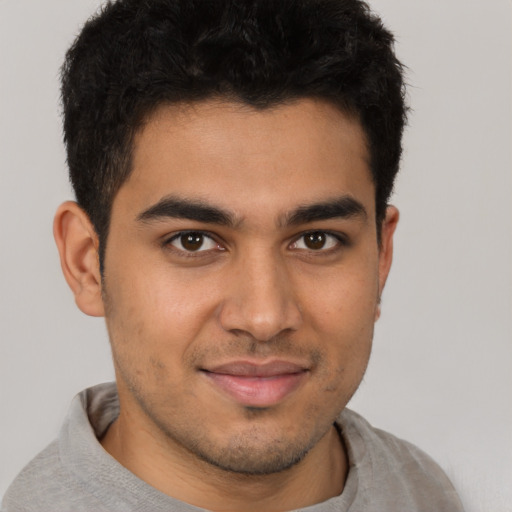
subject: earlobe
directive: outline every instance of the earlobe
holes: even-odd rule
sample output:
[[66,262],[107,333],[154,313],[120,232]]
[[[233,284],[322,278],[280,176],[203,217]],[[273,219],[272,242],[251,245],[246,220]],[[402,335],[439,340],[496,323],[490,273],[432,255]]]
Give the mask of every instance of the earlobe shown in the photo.
[[382,223],[381,230],[381,240],[379,252],[379,303],[377,306],[375,316],[375,321],[379,318],[381,313],[380,298],[382,293],[391,267],[393,255],[393,236],[399,220],[399,212],[397,208],[393,206],[388,206],[386,210],[386,215]]
[[75,297],[76,304],[84,314],[92,316],[104,316],[104,310],[101,289],[101,277],[98,254],[98,248],[99,244],[97,235],[86,213],[74,202],[69,201],[62,204],[58,209],[55,216],[53,230],[56,243],[59,251],[61,266],[64,276]]

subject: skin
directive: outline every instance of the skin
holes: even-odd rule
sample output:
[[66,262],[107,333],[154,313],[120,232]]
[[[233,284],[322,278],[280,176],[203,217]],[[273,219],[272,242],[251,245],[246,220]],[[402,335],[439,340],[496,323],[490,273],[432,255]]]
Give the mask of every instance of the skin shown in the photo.
[[[80,309],[89,315],[105,315],[112,348],[121,408],[120,416],[101,441],[105,449],[129,470],[162,492],[197,506],[219,511],[286,510],[308,506],[340,494],[347,474],[347,459],[343,443],[333,424],[361,382],[370,354],[374,323],[379,315],[379,300],[391,265],[393,233],[398,220],[398,210],[389,206],[382,228],[381,245],[377,241],[374,194],[364,134],[358,122],[327,103],[302,99],[290,104],[261,111],[237,104],[214,101],[160,108],[144,125],[134,142],[133,172],[114,198],[103,280],[98,268],[98,239],[85,213],[73,202],[64,203],[57,212],[54,230],[63,269]],[[271,378],[224,375],[223,367],[270,369]],[[182,237],[183,232],[193,232],[191,240]],[[282,365],[292,365],[295,370],[283,371]]]

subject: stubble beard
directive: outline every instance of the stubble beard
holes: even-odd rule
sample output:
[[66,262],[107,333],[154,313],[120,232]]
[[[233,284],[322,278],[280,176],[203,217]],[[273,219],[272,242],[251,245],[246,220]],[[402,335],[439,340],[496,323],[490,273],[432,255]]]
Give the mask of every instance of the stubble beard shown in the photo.
[[[297,439],[290,439],[285,430],[280,437],[269,439],[256,424],[242,433],[234,434],[221,444],[209,438],[207,432],[203,431],[204,426],[191,428],[161,421],[151,413],[150,408],[135,394],[140,406],[171,444],[178,447],[185,452],[194,460],[226,473],[235,474],[242,476],[264,476],[284,472],[299,464],[324,435],[331,429],[334,423],[334,418],[326,427],[311,437],[306,435]],[[272,412],[264,408],[246,407],[244,412],[248,420],[257,423],[259,419]]]
[[[307,416],[299,419],[302,424],[311,426],[304,428],[298,427],[292,438],[286,429],[279,430],[275,427],[269,431],[265,426],[267,420],[279,412],[272,407],[243,407],[242,412],[246,420],[245,427],[240,432],[232,433],[220,442],[208,434],[208,426],[200,422],[181,418],[177,410],[175,415],[158,397],[156,401],[145,393],[142,386],[132,378],[133,373],[124,369],[116,360],[116,372],[122,379],[140,408],[151,424],[155,425],[169,445],[178,450],[189,460],[198,464],[203,471],[206,465],[222,472],[244,476],[263,476],[284,472],[300,463],[310,451],[333,426],[337,413],[331,418],[326,418],[319,426],[317,412],[314,408],[308,412]],[[319,353],[311,357],[317,365],[322,358]],[[340,411],[344,406],[340,403]]]

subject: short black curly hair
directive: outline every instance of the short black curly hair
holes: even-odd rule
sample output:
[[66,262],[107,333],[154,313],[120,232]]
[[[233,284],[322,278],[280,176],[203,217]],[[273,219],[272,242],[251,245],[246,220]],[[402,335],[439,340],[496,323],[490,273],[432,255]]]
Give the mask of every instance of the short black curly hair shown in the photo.
[[218,97],[263,109],[301,98],[322,98],[358,118],[365,132],[370,156],[370,166],[376,190],[376,221],[380,227],[399,166],[402,134],[407,110],[404,99],[403,67],[394,54],[392,35],[364,2],[357,0],[119,0],[107,2],[99,12],[88,21],[67,53],[62,70],[62,94],[65,140],[71,181],[79,204],[88,214],[100,239],[100,263],[103,259],[112,203],[117,191],[130,174],[133,137],[146,118],[161,104],[196,101]]

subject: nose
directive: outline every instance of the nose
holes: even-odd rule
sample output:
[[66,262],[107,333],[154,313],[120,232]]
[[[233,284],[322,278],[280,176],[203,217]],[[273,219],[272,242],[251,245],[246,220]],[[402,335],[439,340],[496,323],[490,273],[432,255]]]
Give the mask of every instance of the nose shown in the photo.
[[300,306],[294,294],[294,288],[290,273],[283,261],[278,257],[259,252],[246,257],[241,256],[230,276],[225,291],[225,298],[221,306],[219,318],[224,330],[237,334],[247,335],[256,340],[264,342],[273,338],[280,334],[297,330],[302,322],[302,315]]

